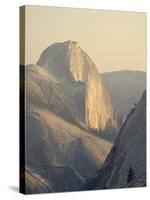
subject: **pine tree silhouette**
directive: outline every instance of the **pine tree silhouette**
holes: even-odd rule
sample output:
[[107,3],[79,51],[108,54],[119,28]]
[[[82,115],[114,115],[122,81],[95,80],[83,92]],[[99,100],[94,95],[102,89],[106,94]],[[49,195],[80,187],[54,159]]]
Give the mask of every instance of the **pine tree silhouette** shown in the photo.
[[133,168],[130,166],[128,173],[127,179],[127,183],[129,183],[134,180],[135,176]]

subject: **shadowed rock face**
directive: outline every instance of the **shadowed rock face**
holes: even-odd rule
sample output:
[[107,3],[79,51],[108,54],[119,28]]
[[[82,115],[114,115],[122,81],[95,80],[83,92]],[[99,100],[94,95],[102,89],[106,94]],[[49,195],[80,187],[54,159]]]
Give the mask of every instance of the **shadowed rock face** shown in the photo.
[[145,91],[140,101],[136,107],[132,109],[123,125],[122,126],[118,136],[114,145],[105,162],[98,173],[93,179],[88,182],[86,189],[98,189],[111,188],[134,187],[146,186],[146,93]]
[[99,78],[99,74],[95,65],[89,57],[79,46],[76,42],[71,41],[67,41],[63,43],[56,43],[48,47],[41,55],[39,60],[37,64],[47,69],[52,76],[59,82],[65,94],[69,99],[78,118],[78,120],[81,120],[87,127],[103,131],[106,128],[108,120],[111,127],[116,127],[116,123],[114,121],[112,108],[109,96],[102,82]]
[[76,118],[70,103],[69,102],[67,98],[66,98],[59,85],[49,73],[45,69],[40,67],[37,65],[27,65],[29,66],[25,66],[25,73],[26,79],[25,77],[26,99],[26,111],[28,112],[30,111],[32,106],[36,106],[40,108],[45,108],[51,111],[65,119],[65,120],[70,122],[74,124],[77,124]]
[[37,193],[47,193],[51,191],[52,193],[52,187],[51,189],[50,184],[48,184],[46,180],[42,178],[39,174],[35,173],[29,169],[26,169],[25,172],[25,174],[23,174],[25,177],[25,189],[26,193],[30,194]]
[[26,188],[26,193],[60,192],[67,191],[73,191],[80,190],[81,186],[85,182],[85,178],[92,176],[98,168],[104,161],[111,147],[111,144],[92,135],[87,132],[80,129],[71,105],[68,99],[62,91],[58,82],[49,74],[47,70],[37,65],[25,66],[26,77],[25,81],[26,87],[26,99],[25,144],[25,156],[26,170],[25,174]]
[[44,110],[37,107],[32,107],[32,111],[26,114],[26,144],[25,148],[26,158],[26,165],[29,169],[33,169],[35,173],[44,178],[51,187],[53,192],[56,191],[70,191],[79,190],[84,182],[85,178],[93,175],[93,174],[104,161],[111,147],[109,143],[99,139],[76,127],[65,121],[61,118],[52,113],[47,110]]

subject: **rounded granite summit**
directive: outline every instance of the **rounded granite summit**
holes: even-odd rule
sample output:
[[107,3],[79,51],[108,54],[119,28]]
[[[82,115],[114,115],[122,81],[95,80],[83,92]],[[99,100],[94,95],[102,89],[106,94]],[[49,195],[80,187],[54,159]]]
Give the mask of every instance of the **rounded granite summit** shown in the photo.
[[[65,94],[70,100],[75,111],[78,115],[79,120],[82,120],[88,128],[92,129],[96,129],[98,131],[104,131],[107,127],[109,123],[110,127],[116,128],[116,122],[114,122],[112,105],[108,94],[106,89],[101,79],[100,78],[99,73],[96,66],[92,60],[79,46],[77,42],[70,40],[60,43],[55,43],[49,46],[41,55],[37,63],[40,66],[46,69],[55,79],[60,85]],[[80,87],[79,94],[77,91],[77,87]],[[78,96],[82,97],[79,101]],[[83,107],[80,112],[79,108]],[[81,89],[81,82],[82,84],[82,89]],[[74,94],[74,90],[76,91]],[[82,90],[81,94],[80,90]]]

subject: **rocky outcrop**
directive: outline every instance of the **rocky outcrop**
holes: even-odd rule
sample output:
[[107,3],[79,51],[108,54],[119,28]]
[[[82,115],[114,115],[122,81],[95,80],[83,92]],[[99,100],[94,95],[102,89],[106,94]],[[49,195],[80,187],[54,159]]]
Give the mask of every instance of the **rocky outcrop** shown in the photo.
[[95,129],[103,131],[107,127],[108,123],[112,127],[116,127],[116,124],[113,118],[113,114],[111,102],[108,94],[102,82],[99,78],[99,74],[97,69],[95,65],[88,55],[82,50],[76,42],[72,41],[67,41],[63,43],[56,43],[48,47],[41,55],[39,60],[37,64],[47,69],[52,76],[59,82],[65,94],[69,99],[75,112],[77,115],[79,120],[83,122],[88,128]]
[[33,105],[38,107],[42,109],[42,108],[47,109],[56,114],[60,116],[66,120],[74,124],[77,124],[77,121],[71,105],[61,89],[60,86],[55,80],[47,71],[46,69],[42,68],[37,65],[28,65],[26,66],[25,67],[25,81],[26,109],[27,112],[30,112]]
[[92,135],[67,122],[53,113],[45,109],[41,109],[37,107],[32,107],[31,112],[26,113],[26,123],[25,152],[26,158],[25,156],[26,167],[31,169],[45,180],[51,187],[53,192],[72,191],[80,189],[86,178],[92,176],[98,168],[104,161],[111,147],[111,144]]
[[105,162],[95,177],[87,183],[86,189],[97,189],[112,188],[135,187],[140,187],[146,185],[146,91],[143,95],[137,106],[132,109],[121,128],[118,136],[114,144],[112,149],[107,158]]

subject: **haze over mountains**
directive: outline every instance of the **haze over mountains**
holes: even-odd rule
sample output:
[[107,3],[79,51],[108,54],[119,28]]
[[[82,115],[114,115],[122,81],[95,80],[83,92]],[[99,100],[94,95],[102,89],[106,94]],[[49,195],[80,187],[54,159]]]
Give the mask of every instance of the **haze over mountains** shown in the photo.
[[135,71],[126,70],[122,71],[119,71],[106,73],[100,74],[105,86],[107,89],[111,99],[114,110],[117,114],[119,117],[124,116],[126,116],[134,106],[140,99],[146,87],[146,73],[141,71]]
[[[119,87],[117,84],[117,79],[110,75],[102,74],[102,78],[92,60],[80,47],[77,42],[71,41],[56,43],[44,50],[36,64],[25,66],[25,103],[26,108],[25,137],[25,164],[26,162],[25,177],[26,184],[25,193],[59,192],[82,190],[83,185],[87,184],[87,180],[92,179],[101,166],[105,167],[106,163],[110,160],[112,171],[117,174],[115,166],[123,176],[126,170],[129,166],[129,160],[134,158],[135,154],[130,152],[136,151],[140,144],[145,144],[145,140],[144,117],[140,114],[145,112],[144,103],[140,103],[135,110],[133,120],[130,121],[129,116],[119,132],[119,135],[112,150],[111,150],[112,145],[109,141],[100,138],[100,134],[106,135],[107,140],[108,130],[110,135],[113,131],[117,131],[118,127],[114,112],[125,114],[125,110],[121,107],[124,103],[121,99],[117,98],[117,91]],[[120,152],[125,149],[125,152],[121,158],[120,164],[127,166],[125,170],[116,164],[114,167],[113,161],[120,159]],[[138,85],[138,91],[133,99],[139,98],[140,93],[144,87],[144,83]],[[130,96],[130,92],[126,92],[127,96],[125,98],[129,110],[132,103],[127,101]],[[103,176],[104,181],[108,178],[107,174],[110,173],[106,166]],[[98,181],[93,187],[97,188],[106,185]],[[143,117],[141,123],[136,124],[141,115]],[[130,89],[130,83],[127,87],[126,82],[122,86]],[[117,187],[121,187],[118,183],[111,181]],[[129,159],[126,157],[129,149],[130,149]],[[118,103],[118,111],[115,106],[116,100]],[[144,156],[139,162],[145,162]],[[131,165],[135,172],[138,169]],[[140,154],[144,154],[144,146]],[[139,165],[137,160],[135,166]],[[144,174],[144,164],[142,169]],[[136,82],[133,87],[136,88]],[[108,153],[113,152],[115,148],[115,153]],[[111,187],[110,183],[107,187]]]

